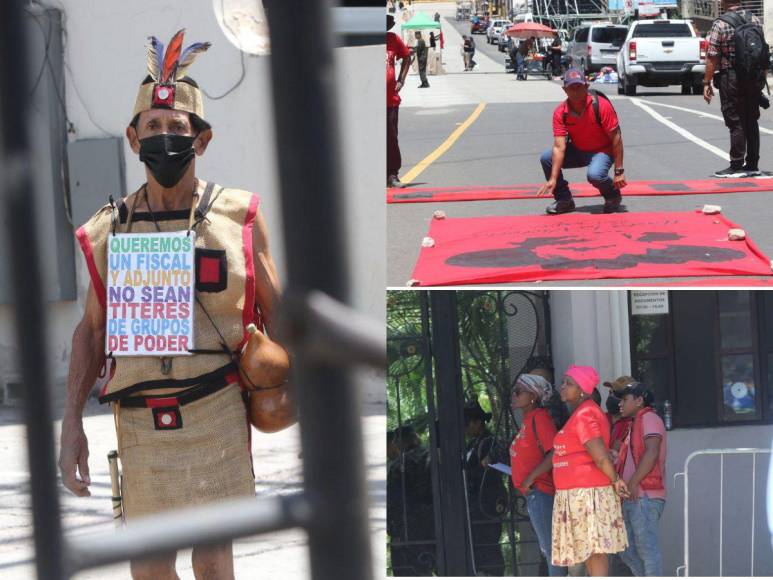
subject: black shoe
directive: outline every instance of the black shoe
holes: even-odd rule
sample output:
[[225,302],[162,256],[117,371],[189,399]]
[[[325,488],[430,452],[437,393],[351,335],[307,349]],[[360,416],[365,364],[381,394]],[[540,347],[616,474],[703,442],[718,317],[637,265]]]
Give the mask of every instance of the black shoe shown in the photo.
[[393,175],[388,177],[387,183],[387,187],[392,188],[405,188],[406,186],[399,179],[397,175]]
[[744,165],[742,169],[746,177],[750,177],[761,176],[762,172],[755,166]]
[[571,212],[575,210],[575,205],[574,200],[571,199],[567,200],[557,200],[547,207],[546,210],[547,214],[551,215],[555,215],[567,213]]
[[622,201],[622,196],[619,196],[615,198],[606,199],[603,208],[603,213],[606,214],[616,213],[619,209]]
[[731,166],[725,169],[713,172],[713,176],[719,178],[737,178],[746,177],[747,175],[745,171],[742,167],[737,167],[735,168]]

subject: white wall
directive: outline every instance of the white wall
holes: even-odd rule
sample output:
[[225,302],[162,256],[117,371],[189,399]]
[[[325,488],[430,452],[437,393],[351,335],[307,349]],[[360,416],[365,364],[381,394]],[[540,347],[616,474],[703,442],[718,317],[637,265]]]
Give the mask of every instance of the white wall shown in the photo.
[[[602,382],[613,379],[624,374],[630,374],[630,346],[627,311],[627,293],[621,290],[601,291],[553,290],[550,294],[552,348],[555,371],[555,381],[557,385],[570,364],[587,365],[593,366],[598,372]],[[600,389],[603,396],[607,389]]]
[[[241,75],[240,54],[226,39],[215,20],[211,0],[134,0],[130,2],[97,2],[82,0],[52,0],[44,3],[64,11],[67,115],[77,130],[72,140],[123,134],[130,119],[137,88],[146,74],[146,37],[153,34],[166,44],[176,30],[186,27],[185,42],[210,41],[213,46],[197,60],[189,73],[210,95],[220,95],[232,86]],[[337,49],[340,113],[348,190],[347,234],[353,285],[353,300],[357,308],[383,322],[385,277],[384,258],[383,166],[385,155],[383,92],[383,67],[372,66],[383,58],[383,46]],[[197,174],[204,179],[260,193],[261,208],[268,225],[273,253],[284,280],[284,254],[274,140],[268,57],[245,56],[246,75],[241,85],[224,99],[215,101],[205,98],[205,117],[213,125],[214,137],[205,156],[197,159]],[[79,301],[51,305],[50,356],[53,372],[61,387],[67,372],[71,333],[81,314],[87,278],[83,261],[78,257]],[[0,381],[15,374],[12,328],[9,307],[0,307]],[[144,181],[144,167],[125,142],[125,159],[128,191],[135,191]],[[365,388],[369,400],[384,400],[384,380],[368,373]]]

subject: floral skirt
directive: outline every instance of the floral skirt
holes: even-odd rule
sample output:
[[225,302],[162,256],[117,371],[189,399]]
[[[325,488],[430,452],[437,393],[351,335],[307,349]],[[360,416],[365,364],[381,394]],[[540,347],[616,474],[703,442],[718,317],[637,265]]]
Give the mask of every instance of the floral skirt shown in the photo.
[[569,566],[585,562],[591,555],[601,553],[620,553],[628,546],[627,535],[619,499],[612,486],[606,487],[584,488],[556,491],[554,502],[552,526],[552,563],[557,566]]

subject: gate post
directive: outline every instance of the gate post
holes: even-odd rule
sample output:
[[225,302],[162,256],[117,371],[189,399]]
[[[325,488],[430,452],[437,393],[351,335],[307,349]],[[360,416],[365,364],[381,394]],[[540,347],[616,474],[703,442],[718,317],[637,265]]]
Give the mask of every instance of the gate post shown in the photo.
[[465,576],[472,573],[469,561],[467,518],[466,510],[458,509],[467,502],[462,471],[462,459],[464,452],[463,396],[457,318],[457,303],[455,291],[435,291],[430,294],[432,321],[432,352],[435,362],[438,407],[439,443],[442,460],[440,466],[442,528],[436,531],[436,538],[445,545],[446,574],[450,576]]

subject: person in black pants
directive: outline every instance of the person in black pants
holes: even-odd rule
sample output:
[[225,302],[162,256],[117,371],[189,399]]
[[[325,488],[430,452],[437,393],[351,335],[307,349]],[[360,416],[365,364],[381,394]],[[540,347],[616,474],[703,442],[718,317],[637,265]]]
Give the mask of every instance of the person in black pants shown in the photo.
[[421,84],[418,88],[429,88],[426,71],[428,62],[428,48],[426,43],[423,39],[422,35],[420,31],[416,31],[416,43],[414,50],[416,55]]
[[760,101],[761,90],[765,83],[767,71],[764,64],[750,76],[746,76],[737,68],[736,55],[735,29],[747,23],[759,26],[762,35],[761,22],[752,12],[741,10],[740,0],[725,0],[723,4],[728,11],[714,22],[708,37],[709,42],[704,80],[704,99],[709,105],[714,94],[712,85],[719,90],[721,107],[725,123],[730,132],[730,167],[713,173],[715,177],[731,178],[748,177],[762,175],[758,168],[760,143],[759,131]]

